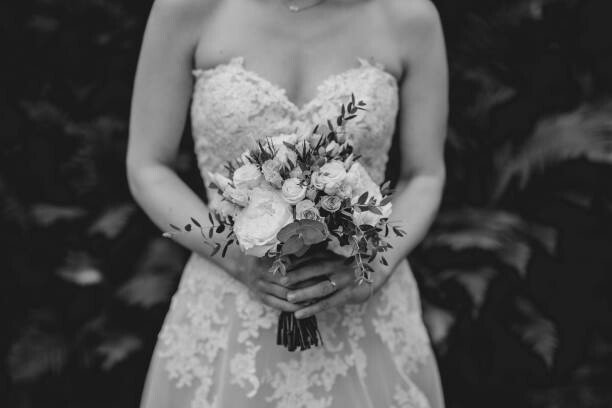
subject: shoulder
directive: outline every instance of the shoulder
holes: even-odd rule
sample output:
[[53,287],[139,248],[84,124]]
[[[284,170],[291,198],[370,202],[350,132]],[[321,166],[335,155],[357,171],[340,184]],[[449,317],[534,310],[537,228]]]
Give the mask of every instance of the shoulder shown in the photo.
[[398,36],[405,37],[407,35],[421,39],[434,36],[441,31],[441,24],[439,14],[434,4],[429,0],[383,0],[381,3],[383,4],[391,25]]
[[203,19],[210,15],[217,5],[224,0],[155,0],[152,7],[151,12],[150,19],[156,19],[166,24],[170,24],[177,27],[181,27],[185,24],[196,24],[201,23]]
[[400,49],[410,54],[405,57],[418,55],[421,50],[443,46],[444,41],[441,21],[438,11],[433,3],[429,0],[384,0],[380,3],[383,5],[394,36]]

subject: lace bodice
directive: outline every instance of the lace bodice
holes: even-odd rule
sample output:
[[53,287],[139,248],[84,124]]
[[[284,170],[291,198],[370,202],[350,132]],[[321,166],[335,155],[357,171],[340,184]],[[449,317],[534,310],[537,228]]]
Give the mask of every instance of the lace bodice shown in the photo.
[[286,96],[286,91],[245,67],[244,59],[238,56],[228,63],[206,70],[194,69],[195,82],[191,112],[193,134],[198,162],[202,175],[206,177],[208,171],[218,171],[226,161],[235,159],[260,139],[281,134],[311,132],[314,126],[335,118],[339,113],[340,105],[350,100],[351,94],[366,102],[368,111],[362,113],[354,120],[349,122],[346,129],[352,137],[357,153],[362,156],[361,162],[371,173],[373,179],[380,184],[383,180],[398,107],[397,80],[378,64],[358,58],[359,66],[329,77],[320,84],[313,99],[299,107]]

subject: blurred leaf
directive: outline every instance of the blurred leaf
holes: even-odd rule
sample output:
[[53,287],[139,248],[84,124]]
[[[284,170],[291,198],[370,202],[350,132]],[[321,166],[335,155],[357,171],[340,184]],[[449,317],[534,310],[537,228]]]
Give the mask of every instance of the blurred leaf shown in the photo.
[[87,253],[81,252],[72,252],[68,254],[64,265],[63,265],[57,270],[57,274],[66,281],[82,286],[96,285],[102,282],[104,278],[99,269],[95,266],[93,261]]
[[446,349],[445,344],[448,338],[450,332],[456,321],[455,316],[448,310],[441,308],[429,303],[425,303],[424,307],[423,318],[425,324],[427,328],[432,341],[437,350],[443,354],[445,353]]
[[515,299],[514,304],[520,317],[518,322],[512,325],[513,331],[522,341],[526,345],[537,355],[541,358],[549,368],[553,365],[555,354],[558,344],[558,331],[556,325],[550,320],[545,317],[531,301],[523,297],[519,297]]
[[524,276],[531,253],[531,243],[536,242],[549,251],[555,247],[557,233],[550,228],[529,224],[517,215],[501,211],[466,208],[459,210],[452,210],[440,214],[423,244],[426,249],[438,246],[448,247],[455,251],[474,249],[479,249],[495,253],[500,261],[507,265],[511,266]]
[[145,308],[149,308],[158,304],[166,302],[170,299],[175,288],[175,280],[173,276],[158,274],[147,273],[136,275],[117,290],[117,296],[128,304],[140,306]]
[[506,190],[513,179],[517,179],[519,188],[524,188],[533,173],[555,164],[571,159],[584,158],[597,162],[612,163],[612,101],[599,105],[585,105],[573,112],[542,119],[531,136],[520,148],[515,154],[509,142],[497,155],[495,159],[498,175],[498,179],[494,196],[499,197]]
[[466,271],[455,273],[455,281],[459,282],[470,296],[473,306],[472,311],[472,315],[475,319],[479,314],[481,308],[485,301],[487,292],[491,282],[498,272],[494,269],[485,267],[475,271]]
[[123,229],[131,217],[136,211],[136,207],[130,203],[125,203],[109,209],[102,214],[91,226],[88,230],[88,234],[93,235],[100,234],[109,239],[113,239],[117,237]]
[[58,332],[50,318],[43,313],[36,316],[28,322],[9,349],[7,356],[8,373],[14,382],[28,382],[33,381],[46,374],[57,374],[65,367],[68,351],[68,346],[64,337]]
[[96,353],[102,356],[103,360],[101,365],[103,369],[107,371],[128,358],[132,354],[142,348],[142,343],[141,339],[131,334],[123,334],[121,335],[113,335],[108,339],[101,343],[96,349]]
[[31,207],[31,213],[33,218],[37,225],[44,226],[49,226],[59,221],[70,221],[84,217],[87,213],[87,211],[81,207],[71,206],[62,206],[44,203],[36,204]]

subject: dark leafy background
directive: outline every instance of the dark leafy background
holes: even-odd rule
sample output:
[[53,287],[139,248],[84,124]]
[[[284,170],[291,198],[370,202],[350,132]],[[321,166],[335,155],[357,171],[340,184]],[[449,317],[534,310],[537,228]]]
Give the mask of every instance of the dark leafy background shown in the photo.
[[[431,232],[411,260],[422,289],[424,315],[439,358],[449,407],[612,407],[612,321],[611,317],[612,223],[612,3],[607,0],[437,0],[447,36],[451,69],[451,121],[447,148],[448,180],[443,207]],[[188,254],[162,237],[130,199],[125,180],[124,166],[128,113],[135,64],[150,1],[86,0],[23,0],[0,6],[2,58],[0,77],[1,152],[0,201],[2,264],[0,310],[4,334],[0,339],[4,368],[0,380],[7,407],[136,407],[156,335]],[[194,189],[202,190],[189,148],[188,136],[177,166]]]

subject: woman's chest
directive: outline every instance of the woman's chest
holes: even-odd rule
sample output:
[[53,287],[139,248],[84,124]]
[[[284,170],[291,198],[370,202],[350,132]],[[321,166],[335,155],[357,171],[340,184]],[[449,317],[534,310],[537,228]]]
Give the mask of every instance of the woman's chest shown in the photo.
[[[331,76],[354,67],[356,57],[363,57],[382,63],[389,72],[399,78],[402,73],[402,67],[386,17],[373,2],[363,1],[361,6],[348,8],[344,11],[335,9],[323,14],[308,14],[311,10],[301,13],[291,13],[286,10],[270,11],[269,7],[262,7],[259,1],[247,0],[228,0],[213,13],[205,25],[195,52],[195,66],[205,69],[224,63],[236,56],[244,57],[248,64],[248,68],[285,90],[288,99],[300,106],[314,98],[319,85]],[[279,1],[277,5],[285,4]]]

